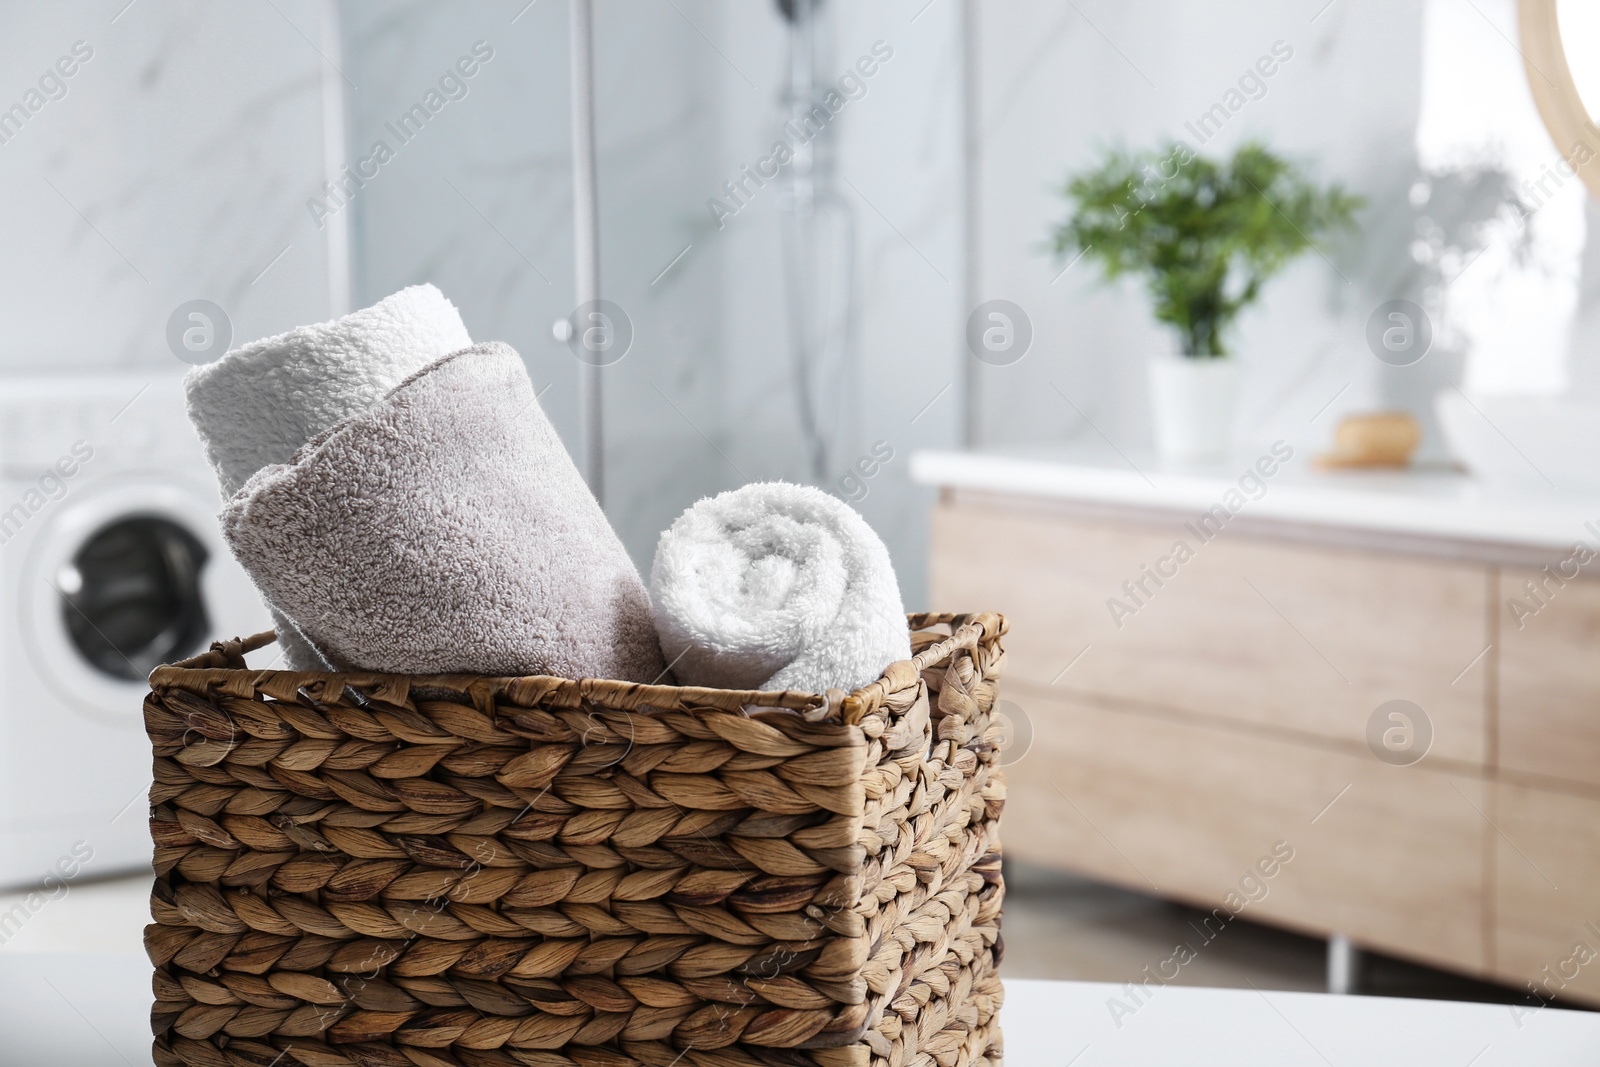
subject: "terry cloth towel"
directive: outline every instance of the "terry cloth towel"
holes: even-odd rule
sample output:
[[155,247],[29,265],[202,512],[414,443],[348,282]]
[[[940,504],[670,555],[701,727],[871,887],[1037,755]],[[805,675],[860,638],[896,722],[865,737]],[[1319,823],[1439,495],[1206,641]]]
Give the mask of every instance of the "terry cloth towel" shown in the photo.
[[881,540],[852,507],[818,489],[779,482],[754,484],[699,501],[680,516],[659,540],[651,575],[652,605],[662,648],[680,684],[739,689],[783,689],[822,693],[831,687],[853,690],[876,680],[890,663],[911,657],[907,623],[889,553]]
[[[194,368],[185,379],[189,414],[217,476],[224,502],[233,496],[256,471],[268,465],[288,462],[299,447],[344,419],[370,409],[404,379],[436,359],[473,344],[457,309],[431,284],[403,289],[374,305],[332,321],[299,328],[234,349],[216,362]],[[330,665],[299,634],[294,620],[270,604],[288,666],[296,670],[324,670]]]
[[269,599],[291,616],[337,667],[412,674],[461,673],[607,678],[648,683],[666,678],[644,584],[540,407],[519,356],[507,345],[490,342],[444,357],[405,380],[374,408],[341,423],[299,449],[292,462],[260,469],[223,509],[223,532],[237,557]]

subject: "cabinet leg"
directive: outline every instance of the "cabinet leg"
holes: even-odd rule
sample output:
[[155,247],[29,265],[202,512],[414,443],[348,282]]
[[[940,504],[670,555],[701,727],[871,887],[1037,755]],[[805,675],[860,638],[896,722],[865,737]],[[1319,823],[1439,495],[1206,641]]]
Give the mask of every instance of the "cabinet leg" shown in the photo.
[[1337,995],[1350,995],[1358,992],[1361,951],[1344,934],[1334,934],[1327,939],[1326,970],[1327,993]]

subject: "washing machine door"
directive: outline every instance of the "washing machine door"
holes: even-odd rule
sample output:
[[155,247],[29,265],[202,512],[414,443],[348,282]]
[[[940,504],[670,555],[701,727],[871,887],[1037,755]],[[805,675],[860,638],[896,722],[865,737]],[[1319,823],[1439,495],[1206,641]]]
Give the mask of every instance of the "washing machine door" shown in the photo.
[[200,577],[209,554],[199,539],[182,524],[164,516],[141,514],[113,518],[88,537],[71,560],[59,567],[54,579],[61,596],[61,617],[71,644],[91,667],[111,677],[141,681],[158,665],[186,657],[198,649],[210,628]]
[[217,531],[215,490],[170,476],[129,474],[84,486],[51,507],[20,573],[21,632],[34,669],[62,701],[87,716],[138,723],[148,673],[156,666],[193,655],[217,639],[252,633],[271,625],[252,586],[232,557]]

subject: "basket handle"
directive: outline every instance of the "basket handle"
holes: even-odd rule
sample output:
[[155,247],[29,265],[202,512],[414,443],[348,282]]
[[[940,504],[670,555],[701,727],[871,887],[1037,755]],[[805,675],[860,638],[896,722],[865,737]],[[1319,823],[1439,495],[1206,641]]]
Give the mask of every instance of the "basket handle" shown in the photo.
[[269,645],[277,639],[276,630],[266,630],[247,637],[213,642],[209,650],[166,666],[185,669],[246,669],[244,655]]
[[961,649],[972,648],[1003,635],[1008,629],[1005,617],[993,611],[974,614],[946,613],[912,613],[907,616],[911,629],[920,630],[939,624],[950,624],[953,631],[949,637],[926,648],[910,660],[899,661],[889,666],[882,677],[846,696],[841,704],[841,719],[847,724],[857,724],[880,705],[887,695],[913,683],[923,670]]

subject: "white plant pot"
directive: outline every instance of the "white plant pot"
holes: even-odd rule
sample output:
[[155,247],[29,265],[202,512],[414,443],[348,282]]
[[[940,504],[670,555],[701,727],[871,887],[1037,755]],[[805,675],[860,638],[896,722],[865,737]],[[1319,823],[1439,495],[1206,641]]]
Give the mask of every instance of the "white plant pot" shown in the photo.
[[1153,424],[1158,452],[1164,460],[1188,463],[1226,458],[1230,450],[1237,381],[1237,365],[1228,358],[1189,358],[1167,355],[1150,360],[1149,375]]

